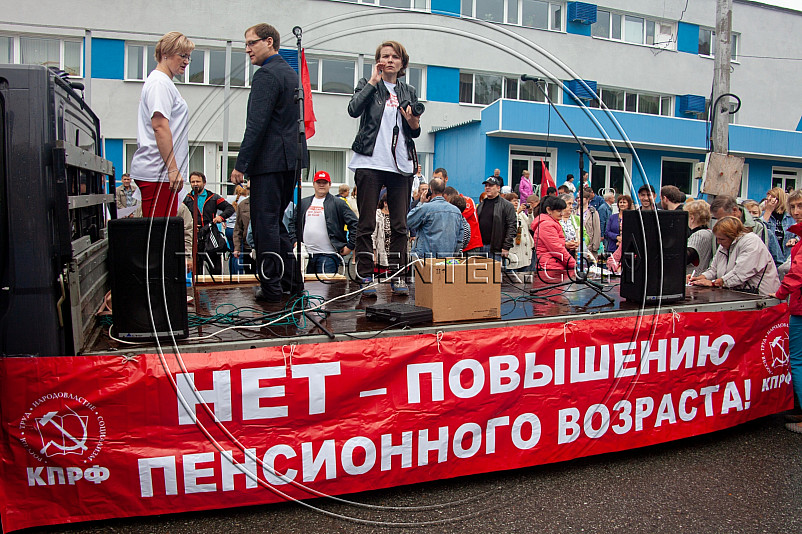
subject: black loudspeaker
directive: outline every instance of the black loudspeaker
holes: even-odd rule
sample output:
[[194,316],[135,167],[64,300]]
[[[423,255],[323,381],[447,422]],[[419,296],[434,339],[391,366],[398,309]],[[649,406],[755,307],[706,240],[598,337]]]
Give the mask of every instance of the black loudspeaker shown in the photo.
[[624,211],[622,231],[622,275],[620,287],[620,296],[628,300],[649,304],[655,304],[682,301],[685,297],[685,278],[686,252],[688,229],[688,214],[683,210],[651,210],[635,211]]
[[113,331],[118,338],[139,341],[169,338],[184,339],[189,335],[188,323],[183,224],[181,217],[165,218],[128,218],[109,221],[109,266],[113,316]]

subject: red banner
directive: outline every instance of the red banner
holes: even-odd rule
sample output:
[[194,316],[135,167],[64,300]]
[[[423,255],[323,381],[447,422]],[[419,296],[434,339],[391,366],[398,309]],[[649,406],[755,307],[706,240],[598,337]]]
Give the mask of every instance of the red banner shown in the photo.
[[203,354],[165,355],[41,358],[7,358],[0,360],[0,448],[0,497],[3,531],[58,523],[229,507],[352,492],[554,462],[670,441],[729,427],[792,407],[788,354],[787,307],[783,305],[759,311],[689,313],[582,321]]

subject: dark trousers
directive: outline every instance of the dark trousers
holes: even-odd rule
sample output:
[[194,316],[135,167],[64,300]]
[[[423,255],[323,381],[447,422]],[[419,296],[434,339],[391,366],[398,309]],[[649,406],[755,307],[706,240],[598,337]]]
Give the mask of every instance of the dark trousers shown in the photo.
[[338,254],[319,253],[309,255],[306,273],[309,274],[335,274],[338,272],[340,265],[344,264],[342,257]]
[[294,293],[303,291],[303,280],[294,253],[289,233],[282,223],[284,211],[291,201],[295,183],[294,170],[256,175],[251,175],[251,223],[257,256],[256,267],[264,295],[269,298],[281,297],[282,290]]
[[366,169],[357,169],[355,173],[355,184],[357,188],[357,204],[359,212],[359,218],[355,249],[355,253],[358,276],[363,277],[373,276],[374,265],[372,237],[376,223],[376,213],[380,192],[383,186],[387,188],[387,201],[391,223],[390,250],[388,261],[391,274],[408,263],[407,254],[407,214],[410,202],[412,178],[396,173]]

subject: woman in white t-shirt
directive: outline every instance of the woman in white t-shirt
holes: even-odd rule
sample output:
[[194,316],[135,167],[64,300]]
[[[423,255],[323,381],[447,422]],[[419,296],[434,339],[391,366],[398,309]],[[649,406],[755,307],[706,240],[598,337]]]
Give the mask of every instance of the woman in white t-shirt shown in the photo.
[[138,147],[131,165],[130,174],[140,189],[144,216],[160,217],[175,216],[177,212],[177,194],[184,187],[184,177],[188,175],[189,148],[188,143],[188,107],[172,80],[175,76],[183,76],[195,44],[179,32],[171,32],[164,35],[156,45],[154,56],[158,65],[150,74],[143,85],[138,113]]
[[[410,202],[412,175],[418,163],[413,139],[420,135],[420,117],[413,114],[412,109],[418,101],[415,88],[400,80],[405,74],[410,59],[403,45],[394,41],[385,41],[377,47],[372,76],[360,80],[348,106],[349,116],[360,119],[360,127],[352,146],[354,153],[348,168],[355,172],[359,218],[356,241],[357,272],[361,283],[368,286],[362,295],[375,296],[375,287],[371,285],[374,266],[372,239],[376,223],[376,210],[381,190],[386,187],[391,224],[389,268],[394,272],[407,264],[407,234],[406,217]],[[398,294],[409,294],[404,273],[392,280],[392,290]]]

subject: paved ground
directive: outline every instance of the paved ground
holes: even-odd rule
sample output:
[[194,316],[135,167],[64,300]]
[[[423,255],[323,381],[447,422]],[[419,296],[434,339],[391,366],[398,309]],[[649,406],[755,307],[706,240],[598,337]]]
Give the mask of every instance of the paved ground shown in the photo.
[[54,529],[37,529],[28,532],[222,533],[247,532],[295,534],[340,533],[408,533],[492,532],[496,533],[569,532],[681,533],[735,532],[802,533],[802,436],[785,430],[780,416],[773,416],[717,433],[658,446],[553,465],[424,484],[355,495],[351,499],[374,505],[416,507],[468,500],[460,504],[439,506],[427,511],[381,512],[320,500],[309,503],[338,514],[375,521],[413,522],[447,520],[461,516],[470,517],[452,522],[404,528],[365,524],[330,517],[296,504],[269,505],[228,510],[87,523]]

